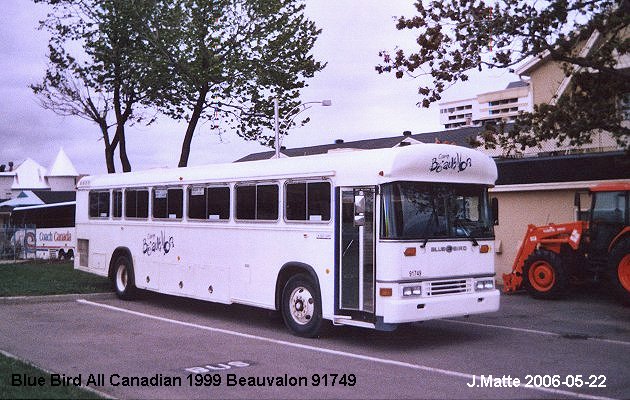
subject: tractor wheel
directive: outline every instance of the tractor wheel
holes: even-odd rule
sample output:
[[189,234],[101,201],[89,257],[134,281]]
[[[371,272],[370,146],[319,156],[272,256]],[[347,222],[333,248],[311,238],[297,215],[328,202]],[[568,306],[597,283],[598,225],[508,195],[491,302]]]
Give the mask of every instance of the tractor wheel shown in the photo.
[[556,299],[562,297],[566,292],[569,286],[569,275],[565,269],[562,258],[557,254],[549,250],[539,249],[529,256],[524,265],[524,285],[526,290],[532,297],[540,299]]
[[626,237],[618,242],[610,253],[608,264],[609,268],[608,269],[611,282],[615,293],[625,304],[630,304],[630,237]]

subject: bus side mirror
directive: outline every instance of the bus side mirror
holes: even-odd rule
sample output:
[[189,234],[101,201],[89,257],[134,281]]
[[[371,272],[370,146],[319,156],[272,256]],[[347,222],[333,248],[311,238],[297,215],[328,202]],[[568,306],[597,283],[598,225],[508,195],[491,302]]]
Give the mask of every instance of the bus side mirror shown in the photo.
[[365,212],[365,196],[362,194],[358,194],[354,196],[354,211],[355,215],[362,214]]
[[492,198],[491,201],[491,208],[493,225],[495,225],[495,226],[499,224],[499,203],[497,198]]

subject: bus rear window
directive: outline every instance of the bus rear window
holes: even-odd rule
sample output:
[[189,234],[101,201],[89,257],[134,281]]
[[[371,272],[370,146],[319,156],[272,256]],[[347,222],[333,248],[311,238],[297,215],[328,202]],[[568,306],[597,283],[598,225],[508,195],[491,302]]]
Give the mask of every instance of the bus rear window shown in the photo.
[[180,188],[157,188],[153,190],[153,218],[172,219],[181,219],[183,212],[183,190]]
[[128,218],[148,218],[148,200],[149,198],[147,189],[135,190],[137,189],[129,189],[125,191],[125,216]]
[[220,187],[213,187],[193,186],[188,189],[188,217],[191,219],[218,220],[228,220],[230,208],[230,189],[228,186]]
[[110,195],[109,191],[91,191],[89,194],[89,217],[94,218],[105,218],[109,217],[109,201]]

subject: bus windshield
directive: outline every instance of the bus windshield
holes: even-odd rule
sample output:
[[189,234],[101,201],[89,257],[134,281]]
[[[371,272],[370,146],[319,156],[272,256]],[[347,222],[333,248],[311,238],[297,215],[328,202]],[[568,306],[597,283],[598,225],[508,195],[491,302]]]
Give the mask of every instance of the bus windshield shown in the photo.
[[493,226],[489,204],[487,188],[482,185],[439,183],[409,182],[395,182],[382,185],[381,237],[385,239],[408,240],[446,239],[455,238],[467,238],[476,243],[476,239],[485,238],[494,238]]

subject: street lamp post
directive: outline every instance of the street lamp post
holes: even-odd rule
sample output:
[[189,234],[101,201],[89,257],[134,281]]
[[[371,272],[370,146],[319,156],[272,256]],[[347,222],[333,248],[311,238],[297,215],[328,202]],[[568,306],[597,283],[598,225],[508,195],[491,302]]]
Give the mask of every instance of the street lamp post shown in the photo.
[[[274,98],[274,116],[275,138],[275,158],[280,158],[280,135],[279,130],[280,126],[279,113],[279,105],[278,98]],[[298,108],[312,104],[319,104],[323,106],[332,106],[332,100],[322,100],[320,101],[311,101],[302,103],[293,108],[287,113],[287,117],[284,118],[282,122],[284,122],[289,118],[294,118],[300,113],[312,107],[306,107],[295,114],[291,115]]]

